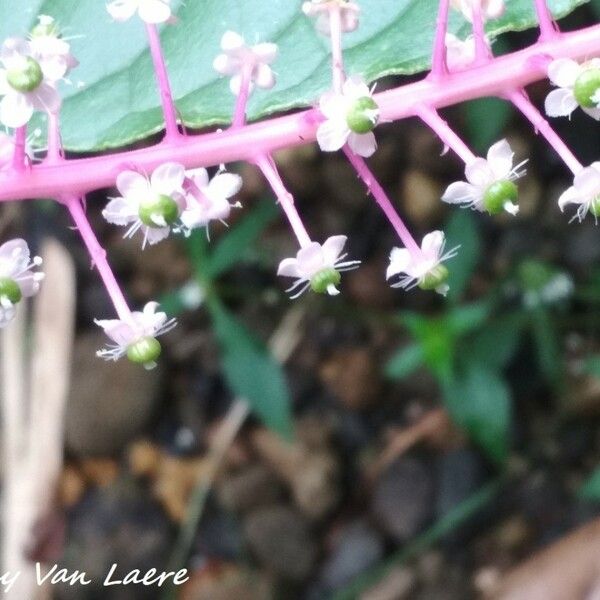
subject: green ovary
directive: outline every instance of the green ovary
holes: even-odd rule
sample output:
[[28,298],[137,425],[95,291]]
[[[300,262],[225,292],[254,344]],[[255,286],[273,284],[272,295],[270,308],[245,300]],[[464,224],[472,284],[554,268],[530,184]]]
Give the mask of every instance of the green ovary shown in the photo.
[[577,79],[573,89],[575,98],[580,106],[586,108],[597,108],[600,104],[598,100],[594,101],[593,98],[597,95],[600,90],[600,68],[589,68],[582,72]]
[[327,268],[320,271],[313,276],[310,281],[310,287],[314,292],[322,294],[328,293],[329,286],[337,286],[341,281],[341,274],[333,268]]
[[155,222],[152,218],[162,217],[167,225],[173,224],[179,216],[179,206],[169,195],[158,195],[153,198],[140,204],[138,215],[141,221],[149,227],[158,228],[164,226]]
[[483,196],[483,204],[488,213],[495,215],[499,213],[504,209],[506,204],[516,204],[518,197],[518,188],[512,181],[506,180],[502,180],[494,183],[488,187]]
[[380,114],[379,107],[372,97],[366,96],[356,100],[348,111],[346,118],[348,126],[353,133],[364,134],[371,132],[378,123]]
[[22,293],[20,288],[16,281],[12,279],[5,277],[0,277],[0,298],[5,298],[9,300],[12,304],[16,304],[20,301],[22,297]]
[[32,92],[37,89],[42,82],[43,78],[43,72],[38,62],[30,57],[24,57],[22,64],[19,68],[8,69],[6,75],[8,84],[14,89],[22,93]]
[[443,265],[439,264],[433,268],[426,274],[418,285],[418,287],[426,291],[435,290],[440,286],[446,282],[449,276],[449,270]]
[[161,353],[161,345],[154,337],[149,336],[143,338],[132,344],[127,349],[127,358],[135,364],[148,365],[152,366],[159,357]]

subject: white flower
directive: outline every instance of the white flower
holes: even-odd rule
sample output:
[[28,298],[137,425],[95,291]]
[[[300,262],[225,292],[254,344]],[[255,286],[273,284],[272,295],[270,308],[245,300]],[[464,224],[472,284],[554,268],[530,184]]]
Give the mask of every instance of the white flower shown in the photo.
[[106,360],[116,361],[126,355],[132,361],[143,365],[147,370],[156,367],[156,360],[160,354],[162,348],[156,338],[176,327],[176,319],[169,319],[164,312],[156,312],[159,304],[155,302],[148,302],[142,312],[136,311],[131,313],[131,318],[126,320],[115,319],[111,320],[95,320],[96,324],[101,327],[113,343],[98,351],[97,356]]
[[152,245],[168,237],[171,227],[178,220],[181,213],[185,208],[185,196],[183,188],[185,177],[185,168],[177,163],[166,163],[156,168],[150,179],[135,171],[124,171],[117,176],[116,186],[122,196],[111,199],[102,213],[107,221],[117,225],[129,227],[124,237],[131,237],[140,229],[144,232],[143,248],[148,242]]
[[149,24],[159,24],[168,21],[171,17],[170,0],[114,0],[107,5],[107,9],[112,18],[119,22],[123,22],[128,20],[137,12],[140,18],[145,22]]
[[14,317],[16,304],[24,297],[31,297],[37,293],[44,274],[40,272],[34,272],[33,268],[41,265],[43,260],[39,257],[30,258],[30,253],[27,243],[21,239],[15,239],[0,245],[0,328],[5,327]]
[[464,69],[472,64],[475,59],[476,51],[475,38],[470,36],[463,40],[448,32],[445,39],[447,63],[448,68],[452,71]]
[[594,162],[590,166],[583,169],[575,175],[573,186],[567,189],[560,197],[558,201],[559,206],[562,212],[568,204],[580,205],[579,206],[574,217],[581,222],[585,217],[589,210],[597,219],[600,214],[600,162]]
[[281,276],[297,279],[287,292],[295,292],[291,299],[297,298],[309,288],[318,293],[327,293],[331,295],[339,294],[337,287],[341,279],[340,273],[359,267],[360,261],[343,261],[348,254],[342,254],[344,246],[347,240],[346,236],[339,235],[328,238],[322,245],[317,242],[313,242],[299,250],[295,258],[287,258],[281,261],[277,274]]
[[242,186],[242,178],[238,175],[225,172],[219,172],[210,180],[206,169],[200,168],[187,173],[187,179],[184,185],[187,195],[186,199],[187,205],[180,217],[184,227],[188,232],[192,229],[207,226],[211,220],[225,221],[229,216],[232,206],[229,199],[239,192]]
[[581,65],[572,59],[563,58],[552,61],[548,67],[548,77],[558,88],[549,93],[545,101],[545,111],[549,117],[570,116],[579,105],[582,110],[595,119],[600,121],[600,59],[595,58]]
[[513,168],[514,153],[505,139],[491,146],[487,154],[487,159],[477,158],[465,166],[465,171],[467,182],[460,181],[451,184],[444,193],[442,200],[452,204],[458,204],[480,211],[486,211],[492,214],[497,214],[503,210],[515,215],[519,211],[516,203],[518,192],[517,187],[513,182],[524,175],[525,171],[520,170],[527,160]]
[[69,43],[60,37],[60,33],[55,21],[52,17],[45,15],[38,16],[39,23],[32,29],[29,42],[32,50],[32,54],[39,62],[46,76],[51,82],[55,82],[65,77],[70,70],[78,66],[78,61],[71,53]]
[[270,43],[261,43],[251,47],[246,45],[243,37],[232,31],[228,31],[221,37],[221,48],[223,53],[218,55],[213,62],[214,69],[222,75],[231,76],[230,89],[234,95],[238,95],[241,87],[243,73],[246,68],[249,74],[250,92],[255,84],[258,88],[271,89],[275,83],[275,77],[270,65],[277,57],[278,49],[276,44]]
[[305,2],[302,6],[302,10],[306,15],[311,17],[316,16],[316,30],[325,35],[330,35],[330,18],[331,10],[338,9],[340,13],[341,28],[342,32],[350,32],[354,31],[358,28],[360,8],[356,3],[345,0],[314,0]]
[[505,4],[504,0],[450,0],[453,7],[461,12],[466,20],[472,21],[472,14],[473,8],[477,3],[481,5],[482,15],[485,20],[490,19],[498,19],[504,12],[505,8]]
[[17,128],[23,126],[29,121],[35,110],[56,113],[60,107],[61,101],[57,92],[54,87],[56,73],[53,62],[45,60],[43,56],[36,54],[30,42],[20,38],[9,38],[4,43],[0,51],[0,61],[4,68],[0,68],[0,96],[4,96],[0,104],[0,121],[8,127]]
[[390,262],[386,274],[387,280],[401,274],[399,281],[390,287],[403,288],[408,291],[416,286],[426,290],[434,290],[443,295],[447,294],[449,287],[446,281],[449,274],[448,269],[440,263],[456,256],[458,247],[444,254],[445,238],[443,231],[434,231],[424,236],[419,253],[415,254],[406,248],[394,248],[390,255]]
[[329,152],[339,150],[347,143],[355,154],[365,157],[370,157],[378,147],[373,130],[379,119],[379,109],[373,98],[371,91],[360,76],[349,77],[344,83],[341,95],[332,91],[326,92],[320,99],[319,107],[326,120],[320,124],[317,130],[317,140],[321,150]]

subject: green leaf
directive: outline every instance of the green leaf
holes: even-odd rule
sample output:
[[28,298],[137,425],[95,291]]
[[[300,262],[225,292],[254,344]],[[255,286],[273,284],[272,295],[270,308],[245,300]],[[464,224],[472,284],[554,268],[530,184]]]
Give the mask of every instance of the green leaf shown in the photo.
[[592,355],[588,357],[585,361],[584,368],[584,373],[595,377],[600,378],[600,355]]
[[448,328],[455,337],[459,337],[481,326],[486,321],[489,316],[491,308],[488,302],[484,301],[451,308],[444,319]]
[[385,376],[392,379],[401,379],[409,375],[423,364],[423,350],[421,346],[416,344],[412,344],[398,351],[388,362],[385,367]]
[[[274,41],[280,46],[280,56],[274,66],[278,76],[278,85],[270,91],[259,91],[250,99],[249,114],[252,119],[301,106],[310,106],[330,84],[328,38],[316,34],[314,24],[300,11],[303,0],[174,0],[172,4],[179,21],[162,29],[162,39],[177,108],[187,126],[200,127],[229,122],[234,103],[227,81],[219,78],[212,68],[212,61],[219,52],[220,37],[228,28],[238,31],[250,41]],[[20,0],[17,9],[14,2],[0,2],[0,38],[27,34],[39,13],[54,16],[71,40],[74,53],[81,63],[71,76],[74,85],[62,87],[66,100],[62,111],[64,143],[72,151],[100,150],[129,144],[162,130],[163,122],[143,26],[137,16],[126,23],[114,23],[106,12],[104,0]],[[370,81],[389,74],[404,74],[422,71],[429,66],[438,1],[434,0],[361,0],[361,27],[345,37],[347,69],[349,73],[362,74]],[[488,25],[488,32],[493,36],[504,31],[527,28],[535,23],[533,0],[510,0],[503,18]],[[565,15],[586,0],[554,0],[549,3],[558,17]],[[449,30],[465,38],[470,28],[458,13],[453,12]]]
[[471,212],[464,209],[454,209],[445,229],[447,243],[446,248],[451,249],[459,245],[458,255],[447,263],[450,272],[448,283],[450,287],[447,297],[451,302],[456,302],[463,294],[473,274],[479,260],[481,249],[481,239],[475,218]]
[[600,501],[600,468],[597,468],[591,475],[582,485],[578,492],[578,496],[583,499],[588,500],[596,501]]
[[443,386],[445,403],[452,417],[488,455],[493,460],[498,463],[503,463],[507,457],[511,411],[511,396],[507,385],[495,370],[473,358],[467,357],[464,366],[450,379],[446,380]]
[[271,199],[260,203],[247,214],[242,221],[233,228],[216,243],[210,255],[207,266],[207,275],[213,279],[227,271],[240,262],[247,248],[252,245],[268,225],[274,220],[278,213],[275,203]]
[[484,328],[467,339],[464,344],[465,352],[477,357],[486,364],[498,369],[504,368],[514,355],[517,349],[523,333],[523,315],[516,313],[505,317],[489,324]]
[[293,429],[291,413],[291,398],[282,368],[273,358],[263,344],[217,300],[213,299],[207,304],[214,322],[215,331],[222,350],[222,364],[226,380],[234,393],[248,401],[252,409],[267,427],[275,431],[286,439],[291,439]]
[[552,316],[549,311],[541,307],[537,307],[531,311],[531,315],[532,319],[531,323],[533,339],[539,367],[546,380],[553,385],[560,386],[563,381],[563,365],[559,334],[553,323]]

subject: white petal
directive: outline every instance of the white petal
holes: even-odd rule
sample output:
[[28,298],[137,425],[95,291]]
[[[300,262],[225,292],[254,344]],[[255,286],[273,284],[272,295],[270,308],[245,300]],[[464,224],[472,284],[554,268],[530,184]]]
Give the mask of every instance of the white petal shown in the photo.
[[[0,246],[0,261],[14,262],[17,257],[19,257],[19,262],[29,263],[30,253],[27,242],[22,239],[18,238],[6,242]],[[9,273],[2,273],[6,276]]]
[[347,240],[347,236],[341,235],[329,237],[322,246],[322,250],[324,258],[326,264],[333,267],[342,253]]
[[138,201],[140,201],[148,197],[151,193],[150,184],[146,177],[135,171],[126,170],[122,172],[117,176],[116,187],[123,196]]
[[407,248],[393,248],[390,254],[390,263],[386,272],[386,279],[389,279],[395,275],[405,272],[412,260],[412,257]]
[[316,242],[312,242],[312,243],[298,251],[297,256],[298,270],[304,278],[309,279],[315,274],[326,266],[321,245]]
[[181,190],[186,174],[183,165],[173,162],[169,162],[161,165],[154,170],[151,176],[151,186],[153,190],[160,194],[164,194],[169,196],[174,192]]
[[296,258],[286,258],[281,261],[277,271],[277,275],[282,276],[297,278],[302,278],[301,274],[298,267],[298,262]]
[[120,22],[130,19],[135,13],[137,9],[138,0],[115,0],[107,5],[107,10],[113,19]]
[[255,68],[254,79],[257,86],[263,89],[271,89],[275,84],[275,78],[274,74],[272,70],[268,65],[264,64],[260,64]]
[[341,24],[342,28],[342,31],[347,33],[354,31],[358,28],[359,23],[358,14],[358,10],[354,9],[350,7],[345,7],[347,8],[342,8],[342,20]]
[[512,169],[514,154],[507,140],[504,139],[491,146],[487,154],[488,163],[494,174],[495,179],[500,180],[508,178],[509,175]]
[[491,19],[496,19],[502,16],[505,10],[505,0],[487,0],[484,5],[485,7],[485,14],[486,18]]
[[225,53],[229,54],[236,53],[240,50],[245,47],[245,42],[243,37],[237,33],[232,31],[226,31],[223,35],[221,39],[221,48]]
[[44,81],[35,91],[30,93],[29,95],[34,108],[44,112],[56,114],[59,110],[61,105],[61,99],[56,89]]
[[241,64],[239,59],[235,57],[231,57],[226,54],[220,54],[216,56],[213,62],[213,67],[219,74],[230,76],[238,73],[241,67]]
[[343,96],[330,91],[323,94],[319,101],[319,110],[326,118],[331,119],[340,118],[340,115],[345,115],[347,107],[347,102]]
[[431,259],[437,259],[440,255],[445,241],[445,237],[443,231],[434,231],[424,236],[422,242],[421,249],[426,258]]
[[26,273],[16,278],[18,284],[22,294],[25,297],[31,297],[39,292],[40,284],[44,277],[44,273],[27,271]]
[[476,158],[465,167],[465,174],[468,182],[476,186],[483,187],[488,185],[494,182],[494,173],[488,163],[488,161],[482,158]]
[[370,96],[370,90],[365,82],[362,77],[356,75],[348,78],[345,82],[343,86],[343,95],[349,98],[356,99],[366,96]]
[[103,217],[110,223],[121,226],[124,226],[138,219],[137,206],[125,198],[115,198],[110,201],[102,212]]
[[139,0],[139,9],[138,9],[140,18],[147,23],[152,24],[156,24],[163,23],[169,20],[171,16],[171,10],[168,1],[162,0]]
[[150,245],[154,245],[165,239],[169,236],[170,232],[170,228],[166,227],[154,228],[146,227],[145,229],[146,239]]
[[548,67],[548,76],[552,83],[559,87],[565,87],[569,88],[573,87],[577,78],[582,71],[582,67],[574,60],[566,58],[561,58],[551,62]]
[[377,149],[377,142],[374,133],[370,132],[365,134],[359,134],[351,132],[348,138],[348,143],[351,149],[357,154],[363,157],[369,157],[373,155]]
[[481,198],[481,192],[479,188],[468,183],[460,181],[462,182],[455,182],[449,185],[442,197],[442,201],[452,204],[477,204]]
[[242,186],[243,181],[240,176],[232,173],[219,173],[211,180],[208,186],[208,190],[211,197],[230,198],[239,192]]
[[582,110],[587,114],[593,118],[598,121],[600,121],[600,108],[590,108],[582,107]]
[[0,104],[0,121],[8,127],[17,128],[26,124],[32,117],[34,109],[33,105],[27,95],[16,92],[12,92],[4,96]]
[[549,93],[545,100],[545,112],[550,117],[570,116],[573,111],[578,107],[578,103],[575,98],[573,91],[569,88],[561,88],[553,90]]
[[576,189],[578,194],[585,198],[592,198],[600,194],[600,173],[594,166],[590,166],[583,169],[576,174],[574,178],[574,186]]
[[337,151],[344,146],[351,132],[344,120],[340,119],[330,119],[320,124],[317,130],[317,141],[321,150],[327,152]]
[[273,43],[262,43],[256,45],[252,47],[252,51],[261,63],[269,64],[273,62],[277,57],[278,53],[278,46]]
[[118,345],[122,347],[126,347],[138,336],[130,324],[120,320],[115,319],[113,320],[96,320],[95,323],[103,329],[106,335]]
[[583,199],[575,187],[569,187],[566,191],[562,193],[558,200],[558,205],[561,211],[564,211],[565,207],[570,204],[582,204],[584,200]]

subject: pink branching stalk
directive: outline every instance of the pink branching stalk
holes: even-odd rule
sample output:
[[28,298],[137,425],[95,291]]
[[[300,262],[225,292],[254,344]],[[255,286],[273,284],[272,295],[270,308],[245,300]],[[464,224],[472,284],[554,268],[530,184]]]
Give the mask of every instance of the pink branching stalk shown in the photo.
[[550,40],[560,34],[559,29],[553,18],[548,6],[546,0],[535,0],[535,4],[540,30],[540,41]]
[[485,28],[485,20],[481,3],[479,0],[475,0],[472,4],[472,17],[473,33],[475,41],[475,65],[486,65],[492,58],[490,49],[486,39]]
[[447,56],[446,47],[446,39],[449,11],[449,4],[450,0],[440,0],[436,24],[436,28],[434,40],[434,46],[432,56],[432,64],[429,77],[434,80],[442,78],[448,74],[448,69],[446,57]]
[[25,124],[24,126],[20,127],[15,130],[14,141],[14,151],[12,167],[15,172],[20,173],[24,171],[27,166],[26,149],[27,127]]
[[165,124],[165,141],[175,140],[180,136],[177,122],[177,115],[175,105],[172,94],[166,66],[162,50],[157,26],[153,24],[146,24],[146,29],[148,40],[161,100]]

